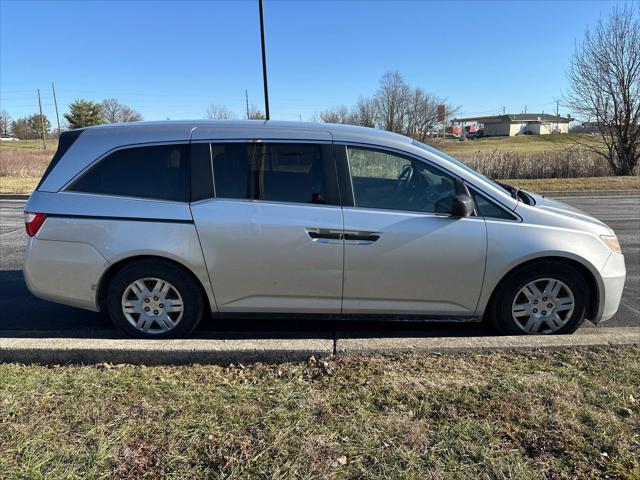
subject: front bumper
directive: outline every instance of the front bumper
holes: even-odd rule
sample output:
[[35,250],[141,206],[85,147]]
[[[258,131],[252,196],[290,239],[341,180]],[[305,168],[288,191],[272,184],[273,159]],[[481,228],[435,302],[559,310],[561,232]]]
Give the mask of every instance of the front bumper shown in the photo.
[[626,270],[623,254],[612,253],[606,262],[600,273],[602,283],[600,287],[600,301],[597,315],[592,321],[596,323],[602,322],[607,320],[614,316],[618,309],[624,288],[626,276]]

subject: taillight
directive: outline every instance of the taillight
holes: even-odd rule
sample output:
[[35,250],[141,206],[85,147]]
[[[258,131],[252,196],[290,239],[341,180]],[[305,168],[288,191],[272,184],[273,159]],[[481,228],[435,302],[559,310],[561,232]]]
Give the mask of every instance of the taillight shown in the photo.
[[44,222],[48,214],[42,213],[38,213],[24,212],[24,216],[26,232],[29,236],[33,237],[38,231]]

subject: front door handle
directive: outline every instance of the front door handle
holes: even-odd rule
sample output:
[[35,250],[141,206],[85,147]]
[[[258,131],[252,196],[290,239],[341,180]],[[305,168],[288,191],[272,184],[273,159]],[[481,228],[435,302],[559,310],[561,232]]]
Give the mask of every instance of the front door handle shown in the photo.
[[379,233],[352,231],[343,232],[338,230],[325,229],[319,228],[308,228],[304,230],[312,240],[317,243],[335,243],[343,241],[348,241],[352,244],[359,245],[366,245],[376,242],[380,237]]

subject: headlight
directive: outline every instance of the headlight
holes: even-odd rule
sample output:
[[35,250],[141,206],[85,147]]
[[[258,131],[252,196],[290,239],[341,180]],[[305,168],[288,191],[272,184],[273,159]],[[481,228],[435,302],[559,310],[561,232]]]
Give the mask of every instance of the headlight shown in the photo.
[[601,235],[600,237],[605,244],[614,252],[619,253],[621,253],[621,248],[618,240],[616,236],[614,235]]

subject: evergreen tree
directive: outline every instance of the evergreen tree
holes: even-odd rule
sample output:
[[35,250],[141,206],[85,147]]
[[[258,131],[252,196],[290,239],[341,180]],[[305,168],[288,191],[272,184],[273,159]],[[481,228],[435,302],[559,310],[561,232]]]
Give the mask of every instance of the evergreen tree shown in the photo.
[[69,108],[69,112],[64,115],[65,118],[69,124],[69,129],[75,129],[104,123],[102,112],[102,104],[91,101],[79,99],[70,104]]
[[30,129],[34,132],[36,137],[40,137],[42,134],[43,124],[44,122],[44,131],[46,136],[48,136],[51,126],[50,122],[45,115],[33,114],[26,119],[28,125]]

